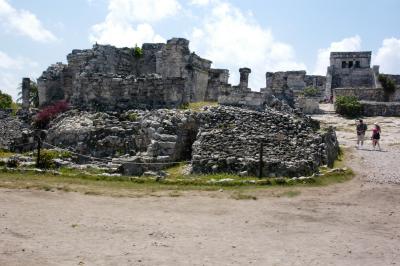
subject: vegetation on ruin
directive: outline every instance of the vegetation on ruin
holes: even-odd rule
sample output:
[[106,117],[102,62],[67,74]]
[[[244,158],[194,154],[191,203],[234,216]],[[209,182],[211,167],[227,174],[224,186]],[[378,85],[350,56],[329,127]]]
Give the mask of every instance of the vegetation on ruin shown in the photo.
[[34,126],[39,129],[43,129],[47,127],[51,120],[55,118],[58,115],[68,110],[69,109],[69,105],[66,101],[62,100],[63,101],[56,102],[55,104],[45,107],[38,113],[34,119]]
[[336,98],[335,105],[335,109],[337,113],[346,117],[352,118],[360,116],[362,113],[362,106],[361,104],[355,96],[339,96]]
[[319,90],[317,88],[313,87],[306,87],[303,91],[303,95],[306,97],[314,97],[318,95],[319,94]]
[[9,94],[3,93],[0,89],[0,109],[8,109],[12,108],[13,100],[12,102],[12,98]]
[[180,108],[181,109],[186,110],[190,110],[195,112],[199,112],[203,110],[204,107],[209,106],[217,106],[218,104],[218,102],[204,101],[200,101],[202,102],[192,102],[185,104],[181,105]]
[[64,159],[71,158],[72,156],[72,154],[70,152],[66,151],[62,151],[52,150],[42,149],[40,154],[39,167],[45,169],[52,169],[56,168],[56,166],[53,160],[56,159]]
[[143,55],[143,51],[136,43],[135,46],[133,49],[133,54],[135,58],[141,58]]
[[394,80],[389,77],[383,75],[379,75],[378,79],[379,81],[382,85],[385,95],[385,101],[389,101],[390,95],[394,93],[396,89],[396,84]]
[[[40,107],[39,106],[39,96],[37,83],[35,81],[31,80],[30,83],[29,98],[30,106],[36,108]],[[18,89],[20,92],[18,93],[19,97],[17,100],[17,102],[21,102],[22,100],[22,84],[21,82],[18,88]]]

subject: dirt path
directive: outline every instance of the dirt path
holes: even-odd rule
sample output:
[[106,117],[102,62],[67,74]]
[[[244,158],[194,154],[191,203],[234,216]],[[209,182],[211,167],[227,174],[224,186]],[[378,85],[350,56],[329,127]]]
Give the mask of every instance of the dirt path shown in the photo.
[[[225,192],[196,192],[194,196],[188,192],[179,197],[118,198],[98,196],[90,196],[74,193],[0,189],[0,265],[395,265],[400,263],[400,186],[385,178],[389,172],[396,178],[399,160],[399,146],[395,142],[400,135],[382,138],[382,146],[387,152],[375,152],[351,148],[352,143],[351,122],[338,120],[343,126],[338,135],[342,142],[348,146],[352,154],[348,163],[359,173],[352,181],[327,187],[301,189],[301,195],[294,197],[273,197],[269,191],[257,191],[258,200],[231,200]],[[396,121],[390,130],[386,125],[383,130],[394,133],[397,129]],[[385,167],[379,168],[384,161]]]

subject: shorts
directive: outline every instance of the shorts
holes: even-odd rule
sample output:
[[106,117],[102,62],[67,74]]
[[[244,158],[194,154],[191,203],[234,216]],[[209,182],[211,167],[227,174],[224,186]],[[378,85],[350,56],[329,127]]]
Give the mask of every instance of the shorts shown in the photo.
[[357,135],[357,141],[364,141],[365,137],[365,134],[359,134],[361,135]]

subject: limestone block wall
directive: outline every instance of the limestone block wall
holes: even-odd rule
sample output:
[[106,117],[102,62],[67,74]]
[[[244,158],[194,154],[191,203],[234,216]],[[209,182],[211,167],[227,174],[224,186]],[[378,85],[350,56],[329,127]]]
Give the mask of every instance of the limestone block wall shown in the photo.
[[218,100],[219,104],[224,105],[242,107],[247,107],[251,109],[259,110],[263,110],[265,106],[266,101],[265,97],[263,93],[259,92],[245,90],[241,89],[243,88],[237,87],[226,86],[221,89]]
[[72,105],[84,107],[80,109],[99,110],[107,110],[111,111],[118,110],[124,110],[136,108],[141,109],[152,109],[165,107],[172,108],[176,108],[187,102],[185,96],[185,80],[182,78],[164,78],[156,77],[136,78],[133,76],[121,76],[113,74],[106,75],[100,74],[94,74],[92,75],[83,75],[78,77],[73,91],[69,98]]
[[229,77],[229,71],[225,69],[210,69],[208,73],[208,78],[207,91],[205,95],[205,101],[218,101],[219,92],[226,86],[227,86]]
[[377,89],[373,88],[366,88],[363,87],[359,88],[337,88],[333,90],[334,92],[334,99],[338,96],[354,96],[358,98],[359,100],[370,101],[375,101],[380,102],[384,101],[384,92],[381,88]]
[[57,63],[52,65],[45,71],[43,73],[40,78],[37,79],[38,87],[39,99],[39,103],[41,106],[63,99],[72,92],[72,77],[67,65],[61,63]]
[[366,116],[400,116],[400,102],[377,102],[365,101],[361,101],[361,103],[363,111],[363,115]]

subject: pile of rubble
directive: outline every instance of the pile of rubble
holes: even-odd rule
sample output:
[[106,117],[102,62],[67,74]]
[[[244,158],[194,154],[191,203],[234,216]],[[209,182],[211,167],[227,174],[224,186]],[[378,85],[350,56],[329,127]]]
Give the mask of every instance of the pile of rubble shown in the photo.
[[72,110],[60,116],[52,122],[47,133],[46,142],[60,148],[64,148],[79,154],[86,155],[83,160],[90,157],[101,158],[122,164],[121,170],[124,174],[139,175],[148,170],[155,170],[165,167],[171,162],[191,159],[191,147],[196,138],[198,125],[195,119],[195,115],[192,111],[160,109],[154,111],[132,110],[121,114],[117,113],[88,112]]
[[337,156],[339,147],[334,130],[329,130],[324,133],[318,132],[314,122],[310,119],[287,113],[281,112],[268,108],[263,112],[254,111],[235,107],[226,107],[220,106],[211,108],[199,114],[199,121],[200,127],[197,139],[193,146],[193,171],[199,173],[225,172],[236,173],[244,175],[258,175],[260,163],[260,151],[261,141],[263,145],[263,153],[262,168],[263,176],[292,176],[309,175],[318,171],[318,167],[325,164],[332,165],[334,160]]
[[22,151],[29,150],[30,146],[34,145],[33,134],[28,125],[22,120],[18,117],[11,114],[11,110],[0,110],[0,149],[16,151]]

